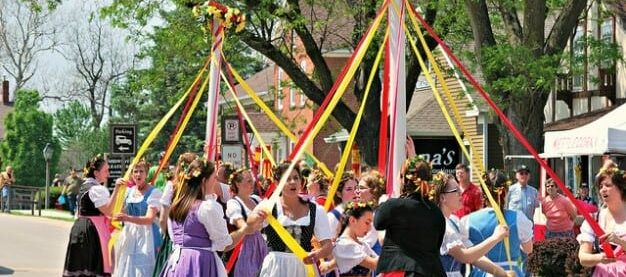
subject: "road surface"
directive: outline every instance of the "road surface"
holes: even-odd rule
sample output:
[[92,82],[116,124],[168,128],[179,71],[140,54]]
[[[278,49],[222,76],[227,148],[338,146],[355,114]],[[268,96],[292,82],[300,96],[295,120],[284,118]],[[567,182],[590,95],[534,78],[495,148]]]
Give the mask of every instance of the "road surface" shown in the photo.
[[38,276],[61,276],[63,269],[65,253],[66,249],[72,222],[38,217],[10,215],[0,213],[0,276],[33,277]]

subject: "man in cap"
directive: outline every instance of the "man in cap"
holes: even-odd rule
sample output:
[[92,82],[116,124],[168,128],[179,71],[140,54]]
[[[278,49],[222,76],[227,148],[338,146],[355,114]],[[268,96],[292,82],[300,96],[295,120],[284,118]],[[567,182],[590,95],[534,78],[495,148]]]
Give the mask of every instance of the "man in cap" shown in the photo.
[[509,188],[509,194],[507,195],[505,208],[513,210],[518,210],[525,214],[530,221],[534,221],[534,217],[535,209],[540,205],[537,189],[528,184],[530,177],[530,171],[526,165],[522,165],[516,169],[516,180],[518,181]]

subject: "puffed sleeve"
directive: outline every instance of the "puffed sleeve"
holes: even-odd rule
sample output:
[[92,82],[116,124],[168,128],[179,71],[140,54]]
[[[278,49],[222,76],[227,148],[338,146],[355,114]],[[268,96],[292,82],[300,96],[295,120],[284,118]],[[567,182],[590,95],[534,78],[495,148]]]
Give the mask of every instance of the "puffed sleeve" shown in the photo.
[[338,237],[339,234],[336,233],[339,232],[339,227],[340,223],[339,220],[335,214],[338,211],[334,210],[327,213],[326,213],[328,225],[329,225],[329,229],[332,230],[332,233],[331,233],[333,237]]
[[527,242],[533,238],[533,224],[525,215],[525,214],[518,210],[516,210],[516,221],[518,233],[519,238],[521,243]]
[[594,242],[596,237],[594,232],[589,223],[585,220],[581,226],[580,229],[580,233],[576,238],[579,243],[586,242],[592,243]]
[[198,209],[198,219],[204,226],[211,239],[213,251],[223,251],[226,247],[232,243],[232,238],[228,232],[225,220],[223,218],[224,215],[221,207],[215,200],[206,200],[201,203]]
[[160,206],[160,201],[162,197],[163,193],[159,190],[160,189],[154,188],[151,193],[147,200],[147,203],[149,207],[155,208],[159,208]]
[[473,244],[469,241],[468,237],[464,237],[461,232],[465,227],[461,226],[460,222],[456,216],[452,215],[446,221],[446,229],[441,247],[440,248],[440,255],[444,255],[448,254],[449,250],[453,248],[458,246],[467,247],[471,247]]
[[107,188],[103,186],[99,185],[95,185],[90,188],[88,193],[89,197],[94,204],[95,208],[99,208],[107,204],[109,200],[110,194]]
[[162,196],[160,200],[160,204],[164,206],[171,206],[171,204],[173,197],[173,182],[169,181],[165,184],[164,191],[163,190]]
[[360,264],[367,256],[360,245],[353,241],[345,238],[340,238],[337,242],[333,250],[333,254],[336,259],[337,266],[341,274],[349,271],[354,267]]
[[241,219],[243,219],[242,208],[240,204],[238,203],[236,199],[231,199],[227,201],[226,214],[226,215],[229,219],[230,224],[234,224],[236,220]]
[[316,213],[314,230],[314,234],[318,239],[320,241],[328,239],[331,239],[336,236],[332,235],[328,220],[328,218],[325,211],[323,207],[316,205]]

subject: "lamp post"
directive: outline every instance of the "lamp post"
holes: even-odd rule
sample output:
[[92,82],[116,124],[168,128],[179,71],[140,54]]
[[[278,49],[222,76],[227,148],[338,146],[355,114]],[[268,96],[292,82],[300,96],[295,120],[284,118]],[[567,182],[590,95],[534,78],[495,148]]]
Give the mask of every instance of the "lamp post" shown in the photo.
[[43,150],[43,154],[46,164],[46,173],[45,194],[45,205],[44,209],[46,209],[50,206],[48,206],[49,202],[49,189],[50,179],[49,168],[49,164],[52,158],[53,152],[53,148],[50,143],[47,143]]

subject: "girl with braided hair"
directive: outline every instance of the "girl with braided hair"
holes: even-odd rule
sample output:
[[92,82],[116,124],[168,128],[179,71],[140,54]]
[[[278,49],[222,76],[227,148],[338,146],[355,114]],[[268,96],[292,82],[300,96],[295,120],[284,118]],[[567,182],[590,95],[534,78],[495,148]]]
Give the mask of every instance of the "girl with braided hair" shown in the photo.
[[[254,189],[254,181],[250,169],[243,168],[231,173],[229,180],[229,185],[234,197],[227,201],[226,214],[230,224],[240,228],[245,225],[248,217],[256,206],[261,202],[261,198],[256,195],[252,194]],[[257,277],[263,261],[268,252],[264,238],[258,229],[254,233],[245,236],[242,243],[242,247],[239,253],[234,269],[231,273],[235,276],[242,277]]]
[[[487,238],[493,235],[499,223],[496,217],[494,209],[501,209],[506,222],[509,227],[509,235],[510,253],[512,262],[511,266],[517,276],[524,276],[524,264],[518,266],[518,259],[523,253],[530,254],[533,249],[533,223],[519,210],[504,209],[504,202],[508,187],[508,181],[505,175],[501,171],[492,169],[485,178],[489,191],[499,205],[498,207],[492,207],[489,201],[485,201],[487,207],[471,213],[463,218],[461,224],[470,241],[475,245],[479,244]],[[499,242],[490,250],[484,255],[497,265],[506,270],[510,269],[506,254],[506,250],[503,242]],[[473,277],[483,277],[488,276],[488,273],[477,267],[473,267],[470,276]],[[488,199],[484,191],[483,199]]]
[[426,161],[417,156],[406,161],[401,173],[401,197],[387,200],[378,207],[374,219],[374,225],[377,230],[385,232],[383,248],[376,269],[383,276],[405,276],[409,277],[418,276],[446,276],[439,258],[439,251],[443,238],[446,224],[445,219],[440,209],[427,198],[429,183],[432,177],[430,166]]
[[346,205],[342,219],[342,229],[340,235],[337,239],[333,252],[335,258],[336,264],[341,276],[371,276],[371,272],[376,268],[378,261],[378,255],[371,249],[369,245],[361,240],[369,231],[373,220],[373,202],[351,202]]
[[453,212],[458,210],[462,205],[460,188],[453,175],[440,171],[433,177],[432,186],[428,196],[438,205],[446,220],[446,226],[444,238],[439,251],[441,261],[448,277],[462,277],[461,270],[463,264],[470,263],[493,275],[504,277],[512,273],[508,273],[499,266],[495,264],[488,258],[483,256],[492,248],[509,234],[507,226],[502,225],[498,225],[493,233],[477,245],[473,245],[462,231],[464,229],[459,220]]
[[196,159],[190,163],[183,175],[178,190],[179,197],[174,200],[170,212],[168,221],[169,235],[173,243],[173,251],[169,258],[167,263],[160,276],[211,276],[226,277],[226,272],[223,264],[216,252],[231,249],[247,234],[252,233],[253,228],[247,225],[243,226],[238,230],[229,234],[225,222],[221,206],[217,201],[217,197],[213,192],[217,184],[215,167],[212,162]]
[[78,204],[77,211],[78,218],[74,223],[71,230],[67,249],[63,276],[111,276],[111,258],[108,249],[108,244],[110,237],[108,216],[111,216],[114,201],[110,200],[116,198],[119,186],[124,184],[123,179],[118,179],[112,195],[110,197],[108,189],[103,184],[107,182],[109,175],[108,163],[103,156],[98,155],[87,162],[84,171],[85,180],[80,189],[77,199]]

